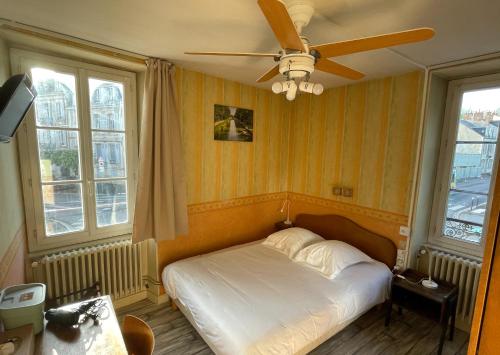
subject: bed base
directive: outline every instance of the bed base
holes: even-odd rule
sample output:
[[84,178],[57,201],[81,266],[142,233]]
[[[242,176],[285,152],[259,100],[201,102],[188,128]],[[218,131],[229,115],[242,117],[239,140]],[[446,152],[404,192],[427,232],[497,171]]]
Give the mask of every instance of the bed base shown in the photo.
[[212,342],[204,336],[203,331],[202,333],[193,318],[191,314],[182,304],[182,303],[177,300],[172,298],[171,301],[171,306],[173,310],[180,310],[190,323],[195,329],[200,336],[214,353],[217,354],[216,348]]
[[178,307],[175,301],[173,300],[175,299],[171,299],[170,302],[171,309],[174,311],[178,310]]
[[[352,318],[342,323],[337,325],[328,332],[322,336],[298,351],[293,354],[296,355],[306,355],[345,328],[374,307],[384,307],[387,301],[381,302],[383,303],[376,304]],[[190,323],[195,329],[200,336],[207,344],[214,353],[217,354],[216,348],[210,340],[206,338],[197,325],[188,309],[187,309],[176,299],[171,298],[171,306],[173,310],[180,310]]]
[[[322,236],[327,240],[340,240],[348,243],[356,247],[374,259],[384,263],[392,270],[396,262],[397,248],[394,242],[390,239],[367,230],[347,218],[337,215],[321,215],[299,214],[294,221],[295,226],[308,229]],[[385,301],[380,304],[373,304],[368,308],[354,317],[340,324],[338,324],[321,337],[308,344],[303,348],[298,350],[295,354],[306,354],[310,352],[346,327],[375,306],[383,307]],[[173,310],[179,309],[185,316],[201,337],[208,345],[213,352],[217,354],[216,347],[203,335],[193,318],[189,310],[184,307],[181,302],[176,299],[171,299],[171,306]]]

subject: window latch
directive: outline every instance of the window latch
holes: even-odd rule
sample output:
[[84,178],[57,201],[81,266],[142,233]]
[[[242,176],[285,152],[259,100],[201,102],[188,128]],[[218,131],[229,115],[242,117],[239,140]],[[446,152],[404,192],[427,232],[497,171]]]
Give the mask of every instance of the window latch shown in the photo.
[[88,188],[88,192],[90,196],[93,196],[93,189],[92,182],[91,180],[87,180]]

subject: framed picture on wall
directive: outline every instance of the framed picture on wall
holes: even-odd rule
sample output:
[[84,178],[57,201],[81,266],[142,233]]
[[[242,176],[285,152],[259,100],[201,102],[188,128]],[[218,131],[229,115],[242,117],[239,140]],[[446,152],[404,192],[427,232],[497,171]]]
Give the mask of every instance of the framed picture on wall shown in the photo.
[[253,142],[253,110],[230,106],[215,104],[214,107],[214,139],[224,141],[232,141]]

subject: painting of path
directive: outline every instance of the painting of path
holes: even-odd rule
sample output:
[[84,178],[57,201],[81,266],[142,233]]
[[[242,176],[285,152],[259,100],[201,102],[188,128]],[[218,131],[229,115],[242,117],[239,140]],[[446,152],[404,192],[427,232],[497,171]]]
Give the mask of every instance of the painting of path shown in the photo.
[[214,106],[214,140],[252,142],[253,140],[253,110],[216,104]]

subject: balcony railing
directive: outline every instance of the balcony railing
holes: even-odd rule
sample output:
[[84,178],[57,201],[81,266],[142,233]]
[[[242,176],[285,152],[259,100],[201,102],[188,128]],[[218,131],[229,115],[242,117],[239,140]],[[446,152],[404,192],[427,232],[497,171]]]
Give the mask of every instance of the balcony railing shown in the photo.
[[444,235],[447,237],[464,241],[479,244],[481,239],[482,235],[483,224],[461,220],[453,218],[446,218],[444,229]]

